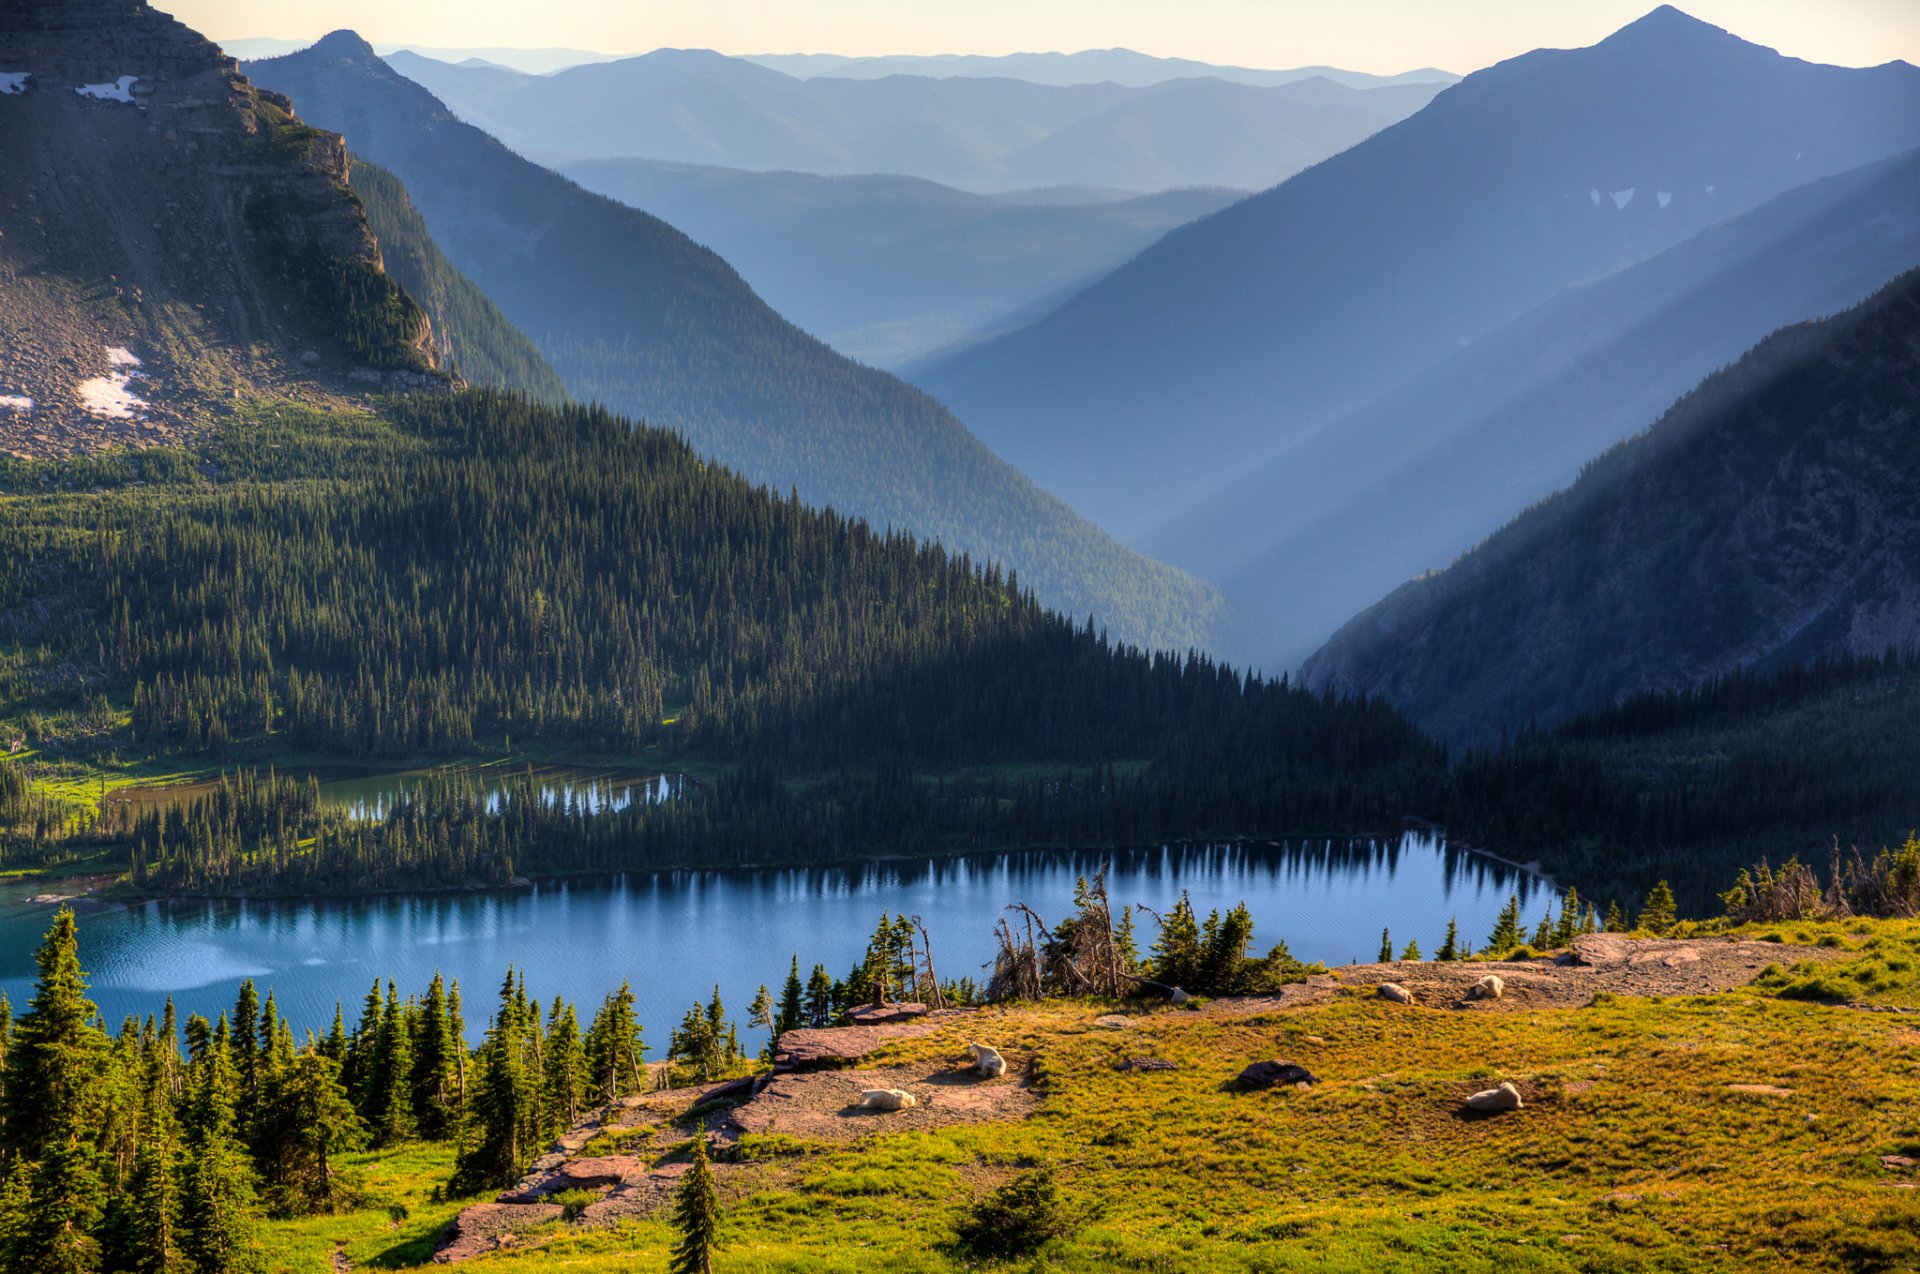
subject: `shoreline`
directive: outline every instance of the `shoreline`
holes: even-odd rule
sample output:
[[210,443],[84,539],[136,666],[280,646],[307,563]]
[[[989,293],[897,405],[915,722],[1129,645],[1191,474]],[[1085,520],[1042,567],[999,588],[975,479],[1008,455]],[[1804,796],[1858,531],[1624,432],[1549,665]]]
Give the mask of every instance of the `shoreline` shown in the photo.
[[65,882],[86,882],[81,890],[42,893],[14,900],[17,905],[55,905],[85,898],[129,904],[227,901],[281,903],[446,897],[517,892],[546,885],[606,881],[634,877],[791,871],[850,870],[867,867],[918,863],[933,864],[1045,854],[1069,854],[1087,857],[1218,848],[1266,847],[1280,849],[1316,841],[1362,844],[1388,841],[1415,831],[1432,835],[1444,850],[1455,850],[1497,863],[1558,891],[1559,883],[1535,863],[1523,863],[1460,841],[1448,839],[1443,828],[1424,820],[1410,818],[1400,832],[1308,833],[1285,836],[1231,836],[1160,841],[1133,845],[1080,846],[1033,845],[934,852],[853,855],[820,862],[756,861],[730,863],[688,863],[517,876],[502,884],[476,883],[328,892],[146,892],[124,887],[124,874],[94,874],[57,878]]

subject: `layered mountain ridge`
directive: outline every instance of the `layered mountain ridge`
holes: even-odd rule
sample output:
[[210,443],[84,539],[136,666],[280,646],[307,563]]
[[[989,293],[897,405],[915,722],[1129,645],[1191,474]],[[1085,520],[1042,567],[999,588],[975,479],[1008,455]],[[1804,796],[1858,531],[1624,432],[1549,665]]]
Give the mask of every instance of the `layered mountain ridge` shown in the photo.
[[390,69],[352,32],[336,32],[302,53],[246,65],[255,79],[289,95],[309,117],[344,133],[354,153],[396,174],[442,250],[539,348],[575,397],[684,434],[701,452],[777,489],[1010,568],[1050,606],[1078,616],[1091,615],[1118,638],[1156,647],[1206,647],[1224,618],[1218,593],[1117,544],[990,452],[940,403],[894,378],[847,360],[780,317],[721,258],[657,218],[589,192],[523,158],[451,113],[426,90]]
[[1304,666],[1310,686],[1386,696],[1429,728],[1455,740],[1485,742],[1515,723],[1554,721],[1636,692],[1685,689],[1730,672],[1804,663],[1829,655],[1873,656],[1920,642],[1920,273],[1915,270],[1844,315],[1782,330],[1679,401],[1654,428],[1593,460],[1573,486],[1522,515],[1449,569],[1405,585],[1350,622]]

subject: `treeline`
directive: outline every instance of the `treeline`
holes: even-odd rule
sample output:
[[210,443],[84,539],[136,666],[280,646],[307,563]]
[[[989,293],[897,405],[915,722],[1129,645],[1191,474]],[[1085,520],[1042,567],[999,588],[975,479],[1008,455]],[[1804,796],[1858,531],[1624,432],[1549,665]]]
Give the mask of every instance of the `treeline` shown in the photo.
[[1446,822],[1451,834],[1475,843],[1525,852],[1558,878],[1584,881],[1615,899],[1637,896],[1659,879],[1670,879],[1686,912],[1706,915],[1733,872],[1761,856],[1796,853],[1821,861],[1834,841],[1869,852],[1904,838],[1916,817],[1912,759],[1920,747],[1920,658],[1908,651],[1876,657],[1841,657],[1764,673],[1737,673],[1688,691],[1640,695],[1569,721],[1551,732],[1526,730],[1497,750],[1470,753],[1454,767]]
[[[9,1274],[84,1274],[104,1270],[238,1274],[266,1269],[259,1234],[263,1218],[304,1216],[364,1205],[361,1184],[342,1162],[349,1151],[419,1139],[454,1142],[457,1151],[451,1187],[461,1193],[499,1189],[521,1177],[557,1135],[595,1107],[652,1085],[631,990],[625,984],[605,998],[584,1031],[576,1007],[556,998],[544,1011],[510,969],[480,1048],[467,1047],[459,987],[435,978],[424,994],[402,1000],[393,984],[376,981],[351,1032],[338,1009],[330,1031],[298,1040],[269,991],[263,1003],[251,981],[242,984],[234,1009],[211,1023],[197,1014],[178,1024],[170,999],[163,1014],[106,1030],[86,992],[73,912],[62,908],[38,953],[35,991],[18,1020],[0,994],[0,1269]],[[717,996],[688,1015],[701,1027],[675,1033],[670,1060],[691,1079],[740,1062],[737,1040]]]
[[[74,668],[130,706],[133,741],[148,752],[219,757],[236,747],[355,756],[456,755],[477,743],[534,742],[630,754],[652,747],[739,767],[714,797],[555,834],[553,847],[528,851],[508,822],[467,818],[419,834],[490,863],[542,854],[557,866],[644,866],[657,861],[735,861],[755,845],[815,857],[909,848],[1379,829],[1444,800],[1444,756],[1385,704],[1337,700],[1227,668],[1201,656],[1140,652],[1051,613],[1000,571],[760,490],[699,460],[680,440],[588,408],[547,409],[504,394],[473,392],[395,402],[390,419],[283,415],[225,432],[187,467],[132,461],[84,468],[96,489],[73,497],[47,468],[21,473],[12,485],[37,497],[0,508],[0,597],[57,608],[69,622],[42,632],[46,669]],[[951,792],[914,775],[1005,762],[1063,775]],[[396,830],[378,851],[333,834],[321,854],[422,859],[424,841]],[[228,855],[211,835],[190,834],[195,852]],[[186,850],[148,840],[152,864]]]

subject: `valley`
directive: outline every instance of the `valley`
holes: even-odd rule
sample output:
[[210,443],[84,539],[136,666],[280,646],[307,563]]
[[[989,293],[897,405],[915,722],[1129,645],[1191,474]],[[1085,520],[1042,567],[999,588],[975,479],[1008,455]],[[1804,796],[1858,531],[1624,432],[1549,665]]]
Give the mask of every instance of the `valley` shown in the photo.
[[934,6],[632,12],[594,0],[380,14],[336,0],[292,0],[258,31],[208,0],[0,0],[0,1088],[0,1274],[308,1274],[471,1263],[484,1270],[1906,1270],[1918,1260],[1920,796],[1910,761],[1920,747],[1920,31],[1867,0],[1834,0],[1811,25],[1765,9],[1617,13],[1596,1],[1456,14],[1385,0],[1371,17],[1317,0],[970,9],[963,40]]

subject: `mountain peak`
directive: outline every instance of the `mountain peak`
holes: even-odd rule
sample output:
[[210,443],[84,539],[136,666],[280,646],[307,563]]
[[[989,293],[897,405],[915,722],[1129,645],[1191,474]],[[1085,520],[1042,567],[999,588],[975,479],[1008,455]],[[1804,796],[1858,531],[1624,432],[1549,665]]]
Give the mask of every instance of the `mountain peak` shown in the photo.
[[372,45],[351,29],[339,29],[328,34],[314,44],[309,51],[325,56],[359,60],[374,59],[377,55]]
[[1600,43],[1600,47],[1644,49],[1669,48],[1684,44],[1694,46],[1745,43],[1724,29],[1694,17],[1672,5],[1662,5],[1642,17],[1623,27]]

